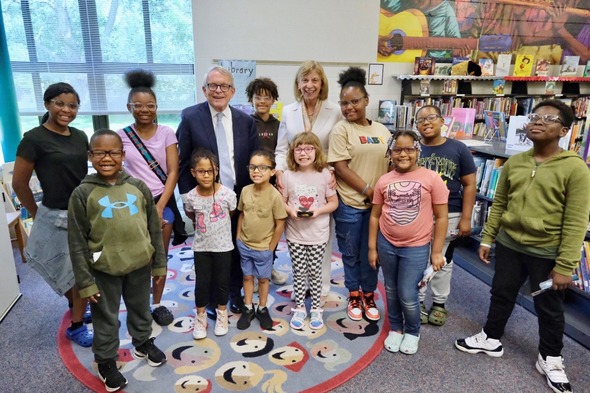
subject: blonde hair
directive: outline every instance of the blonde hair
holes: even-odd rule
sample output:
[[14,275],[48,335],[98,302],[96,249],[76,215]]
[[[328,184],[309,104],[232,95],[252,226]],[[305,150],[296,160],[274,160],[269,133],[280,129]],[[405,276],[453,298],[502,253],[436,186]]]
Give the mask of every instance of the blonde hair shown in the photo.
[[319,100],[326,100],[328,97],[328,80],[326,75],[322,66],[319,62],[312,60],[308,60],[301,64],[297,72],[294,83],[294,95],[297,101],[301,101],[303,97],[302,93],[299,89],[299,83],[302,78],[308,75],[314,71],[316,71],[320,77],[322,82],[322,87],[319,94]]
[[303,132],[296,135],[290,143],[287,155],[287,160],[288,170],[297,171],[298,167],[294,157],[294,149],[301,145],[312,145],[315,150],[315,158],[313,166],[316,171],[320,172],[327,167],[327,158],[323,151],[319,138],[313,132]]

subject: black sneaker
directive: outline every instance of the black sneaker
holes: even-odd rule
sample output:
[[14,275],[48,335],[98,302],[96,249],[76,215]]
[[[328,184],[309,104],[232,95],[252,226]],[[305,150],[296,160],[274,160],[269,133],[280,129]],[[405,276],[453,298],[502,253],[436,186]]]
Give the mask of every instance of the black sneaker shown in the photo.
[[109,360],[104,363],[98,363],[98,376],[104,384],[107,392],[115,392],[125,387],[128,383],[127,379],[120,373],[114,360]]
[[155,346],[154,342],[155,338],[153,336],[143,344],[139,346],[134,349],[134,353],[135,357],[142,359],[147,359],[149,365],[153,367],[157,367],[163,364],[167,360],[166,356],[160,349]]
[[268,308],[266,307],[261,308],[259,307],[256,313],[256,317],[259,321],[261,326],[264,330],[268,330],[272,329],[273,325],[273,321],[271,317],[270,316]]
[[563,358],[560,356],[555,357],[547,356],[545,361],[539,353],[536,365],[537,369],[541,374],[546,376],[547,384],[554,392],[563,393],[573,392],[573,390],[565,372],[565,368],[563,364]]
[[237,328],[240,330],[244,330],[250,327],[250,325],[253,318],[254,320],[255,314],[254,309],[249,309],[245,307],[243,307],[241,315],[237,323]]
[[174,319],[174,317],[172,313],[169,309],[164,306],[161,305],[153,310],[152,313],[153,320],[159,325],[162,326],[166,326],[172,323]]
[[495,340],[489,339],[483,329],[481,332],[470,337],[456,340],[455,345],[456,348],[464,352],[473,354],[480,353],[484,353],[492,357],[501,357],[503,354],[503,347],[499,340]]

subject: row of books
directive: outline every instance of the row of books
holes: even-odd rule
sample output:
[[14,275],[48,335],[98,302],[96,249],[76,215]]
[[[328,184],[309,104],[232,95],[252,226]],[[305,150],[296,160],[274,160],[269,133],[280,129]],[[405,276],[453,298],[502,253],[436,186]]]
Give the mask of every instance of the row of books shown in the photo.
[[474,158],[477,170],[476,175],[476,189],[478,193],[488,198],[494,198],[498,179],[501,173],[503,165],[507,159],[501,158],[487,158],[475,155]]
[[[513,54],[500,54],[495,64],[492,58],[482,58],[478,59],[477,63],[473,61],[468,57],[454,57],[450,65],[447,63],[437,64],[434,58],[430,57],[416,57],[414,63],[414,75],[461,75],[494,76],[505,76],[509,75]],[[552,64],[550,59],[529,54],[516,54],[512,76],[552,76]],[[559,76],[576,76],[580,60],[580,56],[575,56],[564,56],[563,62],[559,68]],[[590,60],[587,61],[583,74],[584,78],[590,76]]]
[[398,105],[396,100],[379,100],[379,108],[377,121],[383,124],[392,132],[401,129],[411,129],[412,127],[415,111],[417,110],[412,102],[408,102],[402,105]]
[[590,241],[585,241],[582,246],[581,251],[581,258],[579,266],[576,268],[575,273],[576,278],[572,284],[582,291],[590,293]]

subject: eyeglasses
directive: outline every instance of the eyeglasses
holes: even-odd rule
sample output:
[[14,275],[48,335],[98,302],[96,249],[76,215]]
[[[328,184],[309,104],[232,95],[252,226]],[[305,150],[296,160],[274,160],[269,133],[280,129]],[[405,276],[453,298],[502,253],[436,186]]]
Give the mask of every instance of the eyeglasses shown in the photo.
[[398,155],[404,152],[409,155],[417,152],[417,148],[413,147],[405,147],[403,148],[394,148],[390,151],[394,152],[392,153]]
[[253,98],[254,101],[271,102],[272,102],[273,98],[269,96],[262,96],[254,95]]
[[306,153],[304,154],[309,154],[315,151],[315,147],[311,146],[306,146],[304,147],[298,147],[294,148],[294,153],[296,154],[300,154],[304,152]]
[[52,99],[49,101],[54,104],[57,107],[61,109],[62,109],[66,106],[71,110],[75,111],[78,110],[79,106],[79,104],[77,103],[66,103],[60,100]]
[[437,119],[441,117],[437,114],[431,114],[424,117],[418,118],[416,118],[415,123],[417,124],[421,124],[425,122],[426,120],[429,122],[433,122],[437,120]]
[[247,165],[247,169],[251,172],[253,172],[257,170],[261,173],[264,173],[270,169],[272,169],[272,167],[271,166],[263,165]]
[[202,176],[206,175],[213,176],[215,173],[214,169],[205,170],[201,169],[198,169],[194,171],[198,174],[196,175]]
[[559,123],[563,124],[563,120],[557,115],[551,115],[547,114],[545,115],[541,115],[533,113],[532,113],[528,115],[528,120],[533,123],[539,121],[537,120],[541,120],[544,124],[548,124]]
[[150,111],[155,111],[157,108],[157,104],[151,103],[146,104],[138,103],[129,103],[128,105],[134,110],[138,111],[143,109],[146,108]]
[[207,83],[206,86],[209,91],[215,91],[219,88],[222,92],[226,92],[230,90],[233,86],[228,84],[223,84]]
[[340,106],[343,108],[349,105],[349,104],[353,106],[353,107],[357,107],[360,103],[362,100],[366,98],[366,96],[365,96],[358,99],[352,99],[349,101],[339,101]]
[[90,153],[94,158],[99,158],[101,159],[108,155],[112,158],[120,158],[122,155],[124,151],[122,150],[111,150],[107,151],[101,150],[91,150]]

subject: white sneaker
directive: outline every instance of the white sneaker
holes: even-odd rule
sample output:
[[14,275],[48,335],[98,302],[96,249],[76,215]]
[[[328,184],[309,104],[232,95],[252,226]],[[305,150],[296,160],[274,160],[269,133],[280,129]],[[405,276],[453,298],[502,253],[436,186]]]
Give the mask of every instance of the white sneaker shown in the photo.
[[197,340],[201,339],[206,338],[207,334],[206,327],[207,329],[207,317],[206,312],[200,313],[197,312],[197,314],[195,318],[195,325],[193,331],[193,338]]
[[276,285],[281,285],[285,284],[288,279],[288,274],[280,272],[274,269],[272,269],[271,274],[271,281]]
[[546,376],[548,386],[555,392],[561,393],[566,392],[573,392],[569,381],[567,377],[563,363],[563,359],[561,356],[555,357],[547,356],[545,361],[539,353],[538,359],[535,365],[538,371],[542,374]]
[[474,354],[482,352],[492,357],[501,357],[503,354],[503,347],[499,340],[495,339],[488,339],[483,329],[480,333],[464,339],[458,339],[455,343],[456,348],[464,352]]
[[217,336],[222,336],[227,334],[228,332],[228,314],[227,310],[221,310],[217,309],[216,311],[217,313],[217,317],[215,326],[214,333]]

